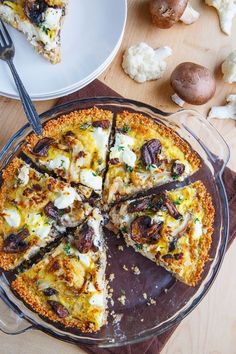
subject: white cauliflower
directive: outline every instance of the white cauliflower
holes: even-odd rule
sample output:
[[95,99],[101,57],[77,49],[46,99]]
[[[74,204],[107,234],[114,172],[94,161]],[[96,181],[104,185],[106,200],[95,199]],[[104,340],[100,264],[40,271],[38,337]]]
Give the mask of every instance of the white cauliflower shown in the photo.
[[227,95],[226,102],[227,100],[227,105],[223,106],[218,106],[212,107],[208,115],[208,118],[227,119],[232,119],[236,120],[236,94],[232,94],[228,96]]
[[222,69],[223,77],[224,81],[230,83],[236,82],[236,50],[230,54],[225,60],[222,65]]
[[217,9],[220,21],[220,24],[222,31],[228,35],[232,34],[231,33],[232,22],[234,17],[236,14],[236,0],[205,0],[205,1],[207,5],[215,7]]
[[154,80],[158,79],[162,77],[166,69],[167,65],[165,59],[171,55],[172,51],[170,47],[161,47],[155,50],[144,42],[138,44],[127,49],[124,54],[123,59],[122,66],[124,70],[131,78],[140,83],[150,80]]
[[199,19],[200,14],[189,4],[188,4],[183,14],[180,18],[180,22],[181,21],[186,24],[189,25],[195,22]]

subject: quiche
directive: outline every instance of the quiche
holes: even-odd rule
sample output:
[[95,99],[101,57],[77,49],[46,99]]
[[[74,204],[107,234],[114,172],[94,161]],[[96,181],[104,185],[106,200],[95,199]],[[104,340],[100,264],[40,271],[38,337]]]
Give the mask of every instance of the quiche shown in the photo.
[[83,224],[77,228],[73,235],[70,235],[68,239],[63,241],[60,245],[51,252],[45,255],[44,258],[28,270],[18,275],[12,284],[12,287],[21,297],[28,304],[41,315],[46,317],[52,321],[61,323],[67,327],[75,327],[84,332],[94,332],[99,330],[106,321],[106,287],[105,278],[106,256],[101,226],[103,221],[102,217],[98,209],[95,208],[91,214]]
[[6,270],[13,269],[23,261],[28,259],[34,255],[38,250],[54,240],[66,231],[66,227],[75,227],[79,225],[91,211],[91,206],[87,203],[83,203],[81,197],[74,188],[64,182],[40,173],[33,169],[23,161],[16,156],[3,172],[2,177],[3,181],[0,190],[0,267]]
[[111,131],[113,115],[112,112],[94,108],[92,109],[77,111],[71,113],[49,121],[44,125],[43,132],[43,137],[38,137],[32,133],[27,139],[27,143],[23,150],[26,155],[39,167],[51,172],[69,182],[77,185],[83,195],[88,198],[92,193],[101,194],[108,150],[109,139]]
[[146,197],[121,203],[113,207],[110,212],[110,218],[116,229],[120,231],[124,236],[127,245],[134,247],[135,250],[172,273],[178,279],[188,285],[195,286],[199,281],[205,264],[208,259],[208,253],[210,248],[213,230],[214,213],[214,209],[211,198],[202,182],[198,181],[186,187],[151,195]]
[[116,126],[115,141],[113,146],[110,150],[109,161],[109,165],[104,186],[103,196],[104,202],[109,204],[118,201],[122,198],[130,196],[139,192],[147,190],[155,186],[161,185],[173,181],[182,181],[199,169],[201,161],[197,153],[193,151],[187,142],[186,142],[171,129],[162,124],[140,114],[127,112],[122,112],[116,116]]
[[0,18],[24,34],[28,40],[38,53],[42,55],[53,64],[60,62],[61,58],[61,53],[60,49],[61,45],[61,33],[62,25],[66,10],[67,4],[67,0],[0,0]]

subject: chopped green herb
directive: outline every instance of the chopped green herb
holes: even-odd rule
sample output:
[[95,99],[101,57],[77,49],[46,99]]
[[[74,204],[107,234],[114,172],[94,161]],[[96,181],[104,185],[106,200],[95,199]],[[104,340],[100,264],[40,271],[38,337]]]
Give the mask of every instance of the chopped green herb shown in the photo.
[[173,180],[177,180],[179,176],[176,174],[172,174],[172,178]]
[[157,168],[156,164],[150,164],[146,166],[146,169],[149,170],[156,169]]
[[175,205],[180,205],[181,203],[184,199],[181,195],[178,199],[173,202]]
[[120,145],[119,147],[118,145],[118,151],[124,151],[125,147],[124,149],[124,146]]
[[126,133],[130,132],[131,130],[131,128],[126,124],[125,123],[122,129],[123,132]]
[[71,247],[69,243],[67,243],[64,248],[64,250],[67,256],[71,255]]
[[135,244],[135,246],[137,250],[141,250],[143,247],[143,245],[141,244]]
[[194,223],[199,222],[200,222],[199,218],[195,218],[194,221]]
[[83,123],[85,124],[80,125],[80,129],[83,130],[85,130],[91,127],[91,124],[87,123]]
[[121,228],[121,230],[123,233],[127,233],[128,231],[127,227],[125,226]]
[[98,165],[101,165],[103,163],[103,159],[98,159]]
[[92,172],[92,175],[96,177],[97,175],[97,173],[96,172]]
[[38,280],[35,281],[36,286],[39,286],[40,285],[40,281]]
[[126,171],[129,172],[133,172],[133,168],[130,166],[126,165],[125,168],[126,166]]
[[41,27],[42,31],[46,33],[48,36],[48,34],[50,30],[49,28],[48,28],[43,25],[39,26]]

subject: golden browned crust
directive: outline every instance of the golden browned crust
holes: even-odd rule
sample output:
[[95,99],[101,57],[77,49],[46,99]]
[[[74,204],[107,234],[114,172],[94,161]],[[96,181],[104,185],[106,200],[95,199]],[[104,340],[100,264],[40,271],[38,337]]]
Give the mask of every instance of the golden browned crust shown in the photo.
[[[212,201],[211,197],[203,183],[198,181],[190,185],[194,188],[196,188],[198,197],[199,204],[203,206],[204,210],[203,227],[206,231],[205,231],[204,235],[201,236],[198,247],[198,255],[196,261],[196,266],[188,276],[178,274],[178,269],[184,269],[184,266],[181,261],[174,261],[169,264],[160,258],[156,260],[157,264],[163,266],[167,271],[171,271],[175,277],[186,284],[190,286],[196,286],[200,280],[202,273],[204,269],[205,265],[209,258],[208,256],[212,241],[213,227],[215,210]],[[191,245],[190,243],[190,248],[194,251],[196,246],[193,242]],[[173,268],[173,266],[177,271],[176,273]]]
[[[94,121],[107,119],[112,123],[113,115],[112,111],[107,111],[94,107],[94,108],[78,111],[74,111],[66,115],[60,116],[59,118],[50,120],[44,125],[43,130],[43,136],[48,137],[52,137],[58,140],[63,134],[63,132],[74,128],[78,128],[81,124],[94,122]],[[40,138],[33,133],[29,135],[26,139],[30,146],[34,146]],[[22,149],[27,153],[28,150],[27,146]]]
[[13,289],[17,292],[24,301],[28,304],[39,314],[49,319],[54,322],[59,322],[66,327],[70,327],[79,328],[82,332],[87,333],[92,333],[98,331],[99,329],[95,324],[90,322],[88,323],[82,323],[75,319],[63,318],[58,317],[49,307],[42,303],[40,296],[30,289],[30,284],[27,278],[23,276],[19,276],[16,280],[13,281],[11,285]]
[[172,141],[174,146],[176,146],[184,153],[185,157],[196,171],[201,165],[201,161],[199,155],[194,151],[192,149],[189,144],[185,141],[172,129],[167,127],[163,124],[159,123],[152,119],[141,114],[136,113],[132,113],[125,111],[117,115],[116,124],[118,128],[122,128],[124,124],[128,124],[131,128],[138,130],[141,134],[143,131],[144,135],[149,129],[153,129],[158,133],[164,136]]

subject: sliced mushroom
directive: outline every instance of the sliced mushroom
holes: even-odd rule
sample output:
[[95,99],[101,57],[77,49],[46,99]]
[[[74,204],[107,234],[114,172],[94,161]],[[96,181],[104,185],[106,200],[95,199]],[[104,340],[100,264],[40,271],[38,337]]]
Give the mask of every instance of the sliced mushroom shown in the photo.
[[173,164],[171,169],[172,177],[178,177],[182,175],[184,173],[185,169],[185,165],[181,163],[179,163],[175,161]]
[[64,318],[68,316],[69,314],[69,312],[64,305],[63,305],[59,302],[58,301],[48,300],[48,304],[50,305],[52,309],[60,318]]
[[74,244],[74,245],[78,250],[81,253],[86,253],[92,248],[93,244],[94,231],[92,227],[89,226],[87,222],[82,226],[82,228],[81,229],[77,229],[75,233]]
[[203,66],[193,63],[189,62],[185,62],[178,65],[172,73],[170,78],[171,84],[176,94],[171,97],[174,102],[182,107],[185,102],[195,105],[200,105],[204,104],[210,100],[213,96],[215,92],[216,88],[216,84],[215,79],[213,74],[210,70]]
[[181,218],[182,218],[182,216],[179,212],[176,207],[173,203],[172,201],[171,201],[167,198],[165,201],[165,205],[170,215],[177,220]]
[[7,253],[21,253],[25,251],[29,246],[27,242],[24,239],[29,236],[29,232],[28,229],[25,228],[21,230],[16,234],[11,234],[4,240],[3,247],[3,251]]
[[131,237],[134,242],[141,244],[151,240],[152,239],[156,240],[160,237],[159,232],[163,224],[163,222],[157,223],[159,224],[155,223],[152,224],[152,219],[148,216],[140,216],[135,219],[131,224]]
[[147,198],[138,200],[135,201],[130,203],[128,207],[128,213],[140,212],[146,210],[150,208],[150,200]]
[[45,138],[40,139],[34,147],[32,151],[34,155],[36,155],[41,157],[45,156],[44,157],[48,155],[48,151],[50,146],[51,145],[56,141],[52,138],[48,137],[43,137]]
[[145,166],[151,165],[152,164],[156,164],[159,162],[158,155],[159,154],[161,153],[162,147],[162,146],[159,140],[157,139],[151,139],[142,146],[141,151],[141,158],[144,165]]
[[49,287],[43,290],[44,295],[49,297],[50,296],[56,295],[58,292],[56,289]]
[[108,120],[101,120],[97,121],[94,121],[92,124],[93,127],[100,127],[104,129],[108,129],[110,126],[110,121]]
[[24,11],[26,15],[31,21],[37,25],[38,25],[44,21],[44,13],[48,7],[45,1],[43,0],[25,0],[24,7]]
[[52,202],[48,202],[46,206],[45,206],[43,210],[46,215],[51,218],[57,220],[59,217],[59,211],[57,207],[55,207],[55,206]]
[[183,258],[184,254],[182,252],[180,253],[170,254],[166,254],[161,257],[164,261],[173,260],[181,260]]

